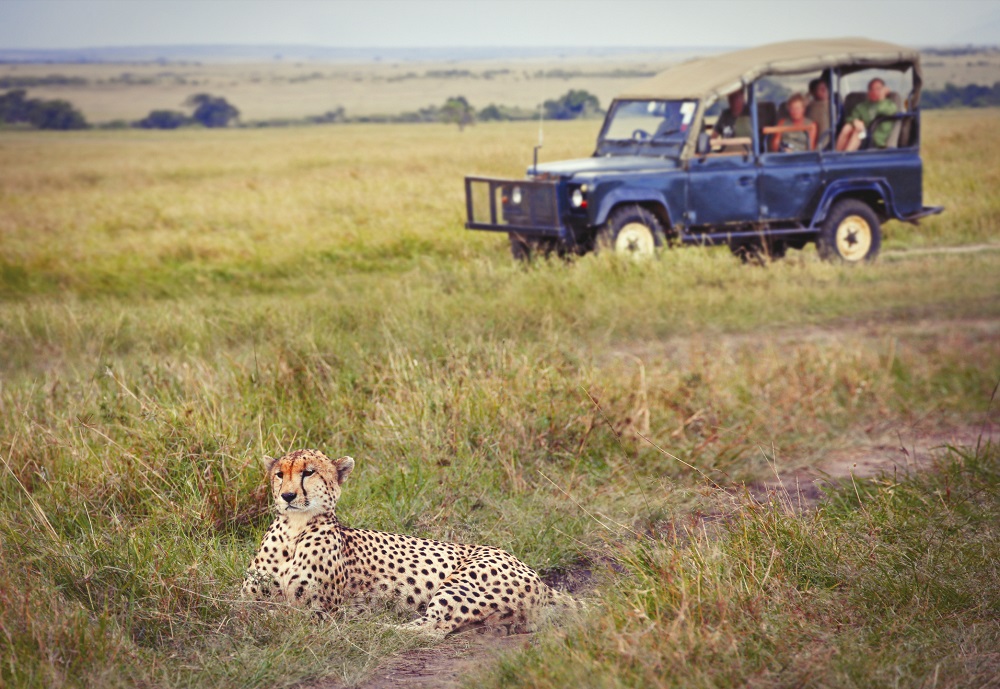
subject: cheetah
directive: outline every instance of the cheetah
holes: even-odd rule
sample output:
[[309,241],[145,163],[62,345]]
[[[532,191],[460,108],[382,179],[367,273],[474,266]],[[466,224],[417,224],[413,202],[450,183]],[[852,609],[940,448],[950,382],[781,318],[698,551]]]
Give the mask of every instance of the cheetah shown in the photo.
[[546,585],[534,571],[506,551],[490,546],[443,542],[404,535],[344,527],[334,514],[343,484],[355,466],[354,460],[347,456],[332,460],[318,450],[297,450],[278,459],[264,458],[277,513],[243,581],[242,594],[247,599],[281,602],[310,609],[322,616],[348,604],[383,601],[404,612],[417,613],[420,617],[398,627],[439,638],[474,627],[484,627],[501,633],[532,632],[541,622],[562,611],[582,608],[581,602]]

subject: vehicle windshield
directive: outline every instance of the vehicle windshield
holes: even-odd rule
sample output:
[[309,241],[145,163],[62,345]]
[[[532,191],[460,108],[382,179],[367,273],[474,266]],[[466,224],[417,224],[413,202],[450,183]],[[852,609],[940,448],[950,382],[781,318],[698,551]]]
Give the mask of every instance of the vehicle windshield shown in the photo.
[[603,142],[612,143],[624,143],[683,144],[696,111],[697,102],[693,100],[625,100],[617,101],[607,119],[602,138]]

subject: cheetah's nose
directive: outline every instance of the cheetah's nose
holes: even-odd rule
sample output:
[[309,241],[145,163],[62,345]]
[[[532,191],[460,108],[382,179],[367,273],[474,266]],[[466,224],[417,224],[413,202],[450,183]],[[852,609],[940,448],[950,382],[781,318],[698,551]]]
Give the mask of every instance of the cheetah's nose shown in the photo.
[[298,493],[292,492],[281,493],[281,496],[286,502],[290,503],[294,500]]

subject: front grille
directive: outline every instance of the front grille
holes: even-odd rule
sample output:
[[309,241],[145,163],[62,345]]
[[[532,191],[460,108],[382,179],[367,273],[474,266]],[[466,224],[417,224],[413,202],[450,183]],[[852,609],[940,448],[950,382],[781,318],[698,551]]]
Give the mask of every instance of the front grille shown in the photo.
[[471,229],[483,229],[500,231],[527,230],[537,234],[557,235],[561,228],[556,181],[516,181],[487,178],[467,177],[465,181],[468,219],[467,226]]

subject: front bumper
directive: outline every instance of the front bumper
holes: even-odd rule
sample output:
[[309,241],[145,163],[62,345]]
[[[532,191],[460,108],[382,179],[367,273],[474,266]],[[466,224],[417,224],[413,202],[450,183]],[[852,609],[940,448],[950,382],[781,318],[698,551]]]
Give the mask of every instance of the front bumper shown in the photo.
[[467,215],[466,229],[516,233],[524,237],[553,238],[566,238],[567,230],[562,221],[562,210],[560,205],[559,184],[557,180],[507,180],[483,177],[465,177],[465,184]]

